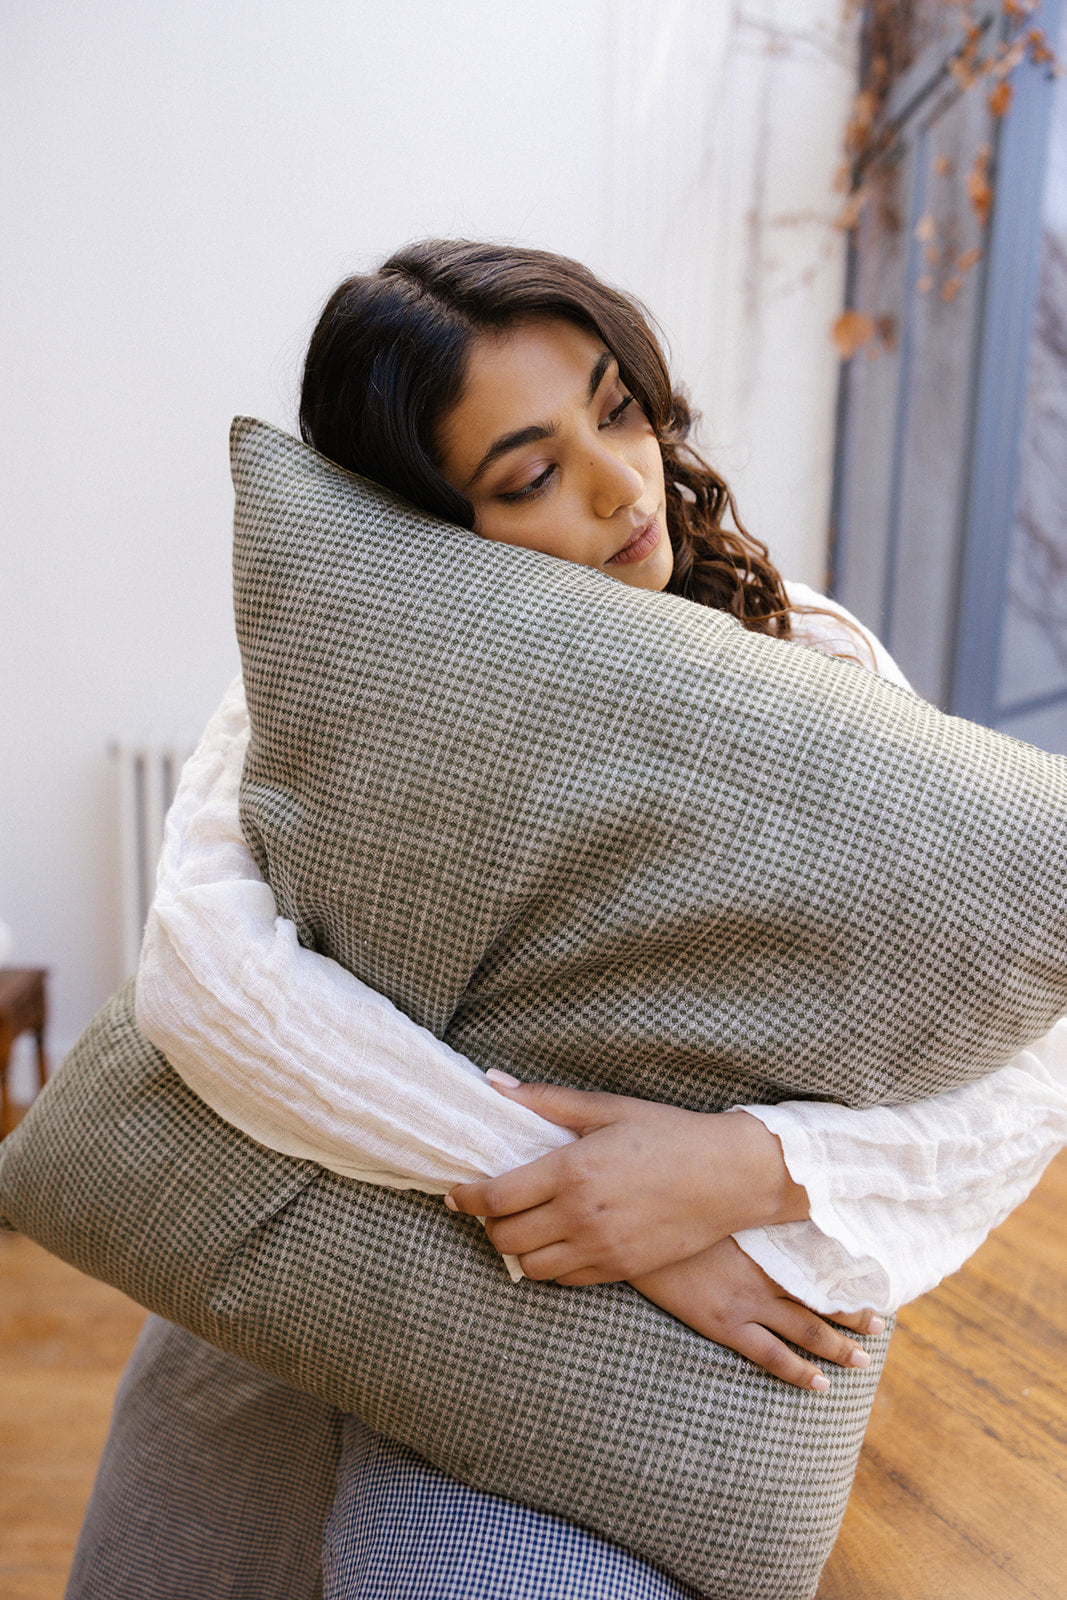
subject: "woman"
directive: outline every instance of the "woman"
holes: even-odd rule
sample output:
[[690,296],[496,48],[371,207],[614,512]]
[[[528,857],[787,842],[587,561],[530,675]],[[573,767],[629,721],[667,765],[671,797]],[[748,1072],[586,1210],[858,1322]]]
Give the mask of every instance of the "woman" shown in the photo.
[[[370,1137],[355,1104],[325,1113],[315,1085],[316,1000],[308,979],[365,1002],[354,979],[317,972],[314,956],[274,970],[278,999],[305,1046],[273,1061],[270,1124],[263,1114],[265,1041],[240,1018],[239,984],[224,977],[214,990],[177,982],[191,948],[202,958],[210,929],[195,920],[198,869],[171,882],[166,860],[139,987],[142,1023],[196,1090],[221,1113],[263,1141],[364,1177],[386,1173],[440,1191],[471,1175],[448,1148],[444,1130],[478,1117],[495,1152],[482,1167],[512,1177],[462,1185],[450,1197],[457,1208],[492,1217],[491,1236],[501,1250],[519,1254],[526,1274],[576,1285],[626,1277],[657,1302],[791,1382],[824,1389],[830,1380],[781,1341],[787,1338],[832,1361],[862,1365],[863,1350],[780,1293],[728,1237],[737,1230],[807,1219],[811,1189],[829,1226],[745,1236],[746,1249],[779,1267],[827,1311],[842,1299],[827,1288],[825,1255],[856,1270],[858,1230],[835,1214],[815,1140],[855,1141],[856,1162],[838,1157],[846,1189],[881,1139],[886,1195],[900,1179],[901,1150],[932,1127],[968,1139],[991,1107],[1011,1097],[1019,1081],[980,1084],[967,1105],[888,1114],[805,1107],[707,1117],[605,1096],[558,1095],[500,1084],[496,1097],[396,1014],[372,1016],[362,1048],[373,1056],[378,1026],[395,1054],[426,1059],[425,1093],[406,1118],[397,1116],[386,1063],[381,1106],[393,1129]],[[866,647],[840,618],[785,587],[759,544],[721,525],[733,505],[725,485],[684,443],[690,420],[641,313],[574,264],[533,252],[433,243],[402,252],[371,277],[343,284],[326,308],[309,350],[301,411],[303,435],[326,456],[487,537],[592,566],[638,588],[665,589],[734,613],[748,628],[860,657]],[[384,1594],[397,1541],[384,1533],[401,1509],[409,1522],[400,1557],[407,1593],[681,1593],[661,1576],[565,1526],[467,1493],[349,1422],[340,1493],[328,1540],[329,1593]],[[1027,1157],[1007,1184],[983,1145],[973,1168],[982,1197],[972,1208],[963,1252],[1025,1192],[1063,1134],[1063,1092],[1035,1068]],[[411,1563],[426,1554],[426,1515],[451,1526],[449,1561],[492,1538],[491,1565],[463,1583],[426,1570],[415,1588]],[[922,1287],[959,1262],[961,1241],[939,1237],[919,1271]],[[240,708],[232,705],[219,733],[222,766],[240,767]],[[530,1109],[584,1135],[576,1144],[541,1123],[543,1155],[530,1141]],[[945,1197],[938,1182],[912,1209],[919,1237]],[[876,1233],[893,1209],[883,1198],[868,1208],[867,1231]],[[216,959],[224,969],[232,933],[215,920]],[[269,946],[274,932],[261,905],[252,945]],[[848,1320],[858,1332],[873,1325],[859,1297]],[[247,861],[233,871],[234,894],[256,878]],[[885,1303],[908,1297],[883,1284]],[[553,1564],[565,1546],[568,1578]],[[896,672],[872,642],[879,668]]]

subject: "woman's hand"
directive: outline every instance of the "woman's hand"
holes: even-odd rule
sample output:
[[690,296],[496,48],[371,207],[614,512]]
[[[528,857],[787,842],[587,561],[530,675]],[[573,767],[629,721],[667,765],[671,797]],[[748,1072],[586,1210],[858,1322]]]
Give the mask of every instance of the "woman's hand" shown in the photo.
[[[830,1382],[820,1368],[802,1358],[783,1341],[788,1340],[820,1358],[844,1367],[865,1368],[871,1363],[867,1353],[821,1317],[786,1294],[731,1239],[727,1238],[696,1256],[631,1281],[643,1295],[703,1335],[734,1350],[778,1378],[799,1387],[819,1391],[829,1390]],[[858,1333],[880,1333],[885,1327],[881,1318],[868,1311],[835,1318]]]
[[586,1093],[548,1084],[513,1085],[490,1073],[497,1089],[546,1118],[579,1134],[578,1141],[500,1177],[456,1186],[445,1201],[453,1209],[486,1218],[489,1237],[500,1252],[517,1256],[527,1277],[578,1285],[635,1278],[696,1255],[740,1229],[807,1217],[807,1193],[790,1179],[778,1140],[757,1119],[742,1112],[703,1114],[661,1104],[603,1093]]

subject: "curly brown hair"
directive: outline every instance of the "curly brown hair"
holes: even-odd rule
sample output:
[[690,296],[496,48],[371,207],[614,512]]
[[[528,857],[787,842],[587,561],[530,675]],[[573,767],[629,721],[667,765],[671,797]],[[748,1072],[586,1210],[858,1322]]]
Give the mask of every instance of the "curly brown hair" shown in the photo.
[[744,530],[728,485],[687,442],[694,420],[685,396],[672,386],[665,359],[647,314],[635,299],[605,284],[577,261],[539,250],[457,240],[427,240],[398,250],[374,273],[345,279],[329,298],[313,334],[306,358],[300,409],[301,436],[328,458],[397,492],[423,510],[470,529],[475,525],[471,503],[442,477],[438,466],[437,440],[441,424],[462,393],[469,349],[475,340],[535,317],[562,317],[598,335],[617,360],[621,380],[642,407],[657,435],[664,463],[668,528],[675,566],[666,590],[734,615],[748,630],[790,638],[789,606],[783,582],[765,546]]

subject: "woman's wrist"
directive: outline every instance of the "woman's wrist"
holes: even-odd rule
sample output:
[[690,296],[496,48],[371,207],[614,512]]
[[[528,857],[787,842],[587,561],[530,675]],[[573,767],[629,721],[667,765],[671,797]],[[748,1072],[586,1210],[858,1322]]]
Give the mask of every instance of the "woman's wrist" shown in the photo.
[[739,1191],[744,1194],[744,1217],[733,1231],[808,1219],[810,1206],[807,1190],[794,1181],[788,1169],[780,1140],[756,1116],[740,1109],[726,1113],[735,1124],[731,1130],[741,1184]]

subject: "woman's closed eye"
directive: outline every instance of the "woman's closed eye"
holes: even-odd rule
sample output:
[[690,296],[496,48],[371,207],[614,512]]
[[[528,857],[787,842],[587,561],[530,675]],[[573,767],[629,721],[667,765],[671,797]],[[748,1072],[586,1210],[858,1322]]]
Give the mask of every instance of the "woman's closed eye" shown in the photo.
[[[558,463],[548,463],[531,481],[514,489],[501,490],[496,497],[505,504],[516,504],[532,500],[546,490],[558,470]],[[599,431],[604,431],[618,426],[631,417],[643,419],[644,415],[639,406],[635,406],[634,396],[624,393],[605,415],[598,425]]]
[[546,488],[551,480],[556,470],[556,466],[553,462],[547,466],[531,481],[515,490],[501,491],[497,497],[506,503],[516,503],[534,498]]
[[621,400],[608,414],[600,425],[602,429],[612,426],[621,421],[626,411],[634,402],[634,396],[627,394]]

